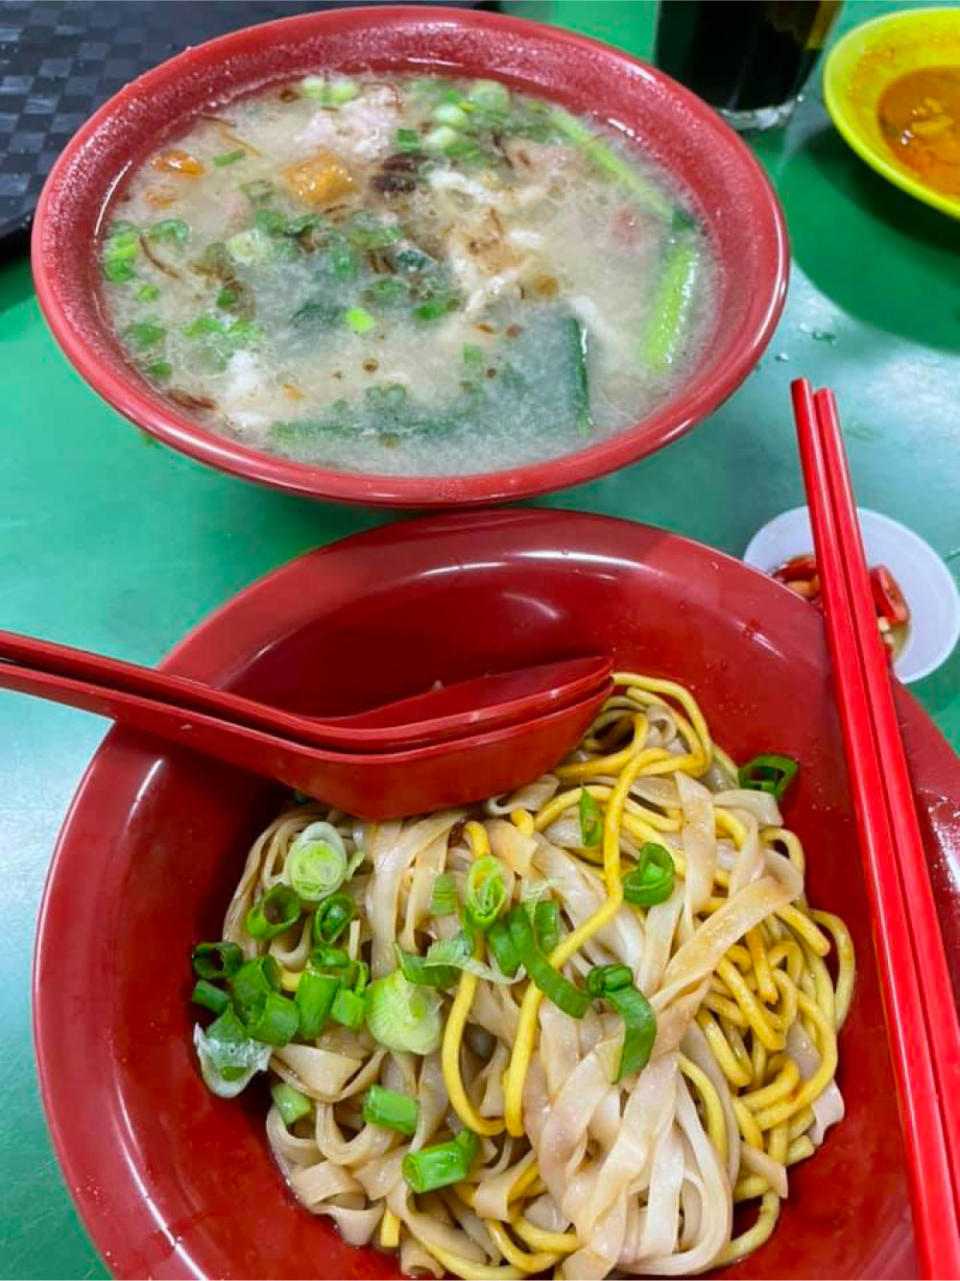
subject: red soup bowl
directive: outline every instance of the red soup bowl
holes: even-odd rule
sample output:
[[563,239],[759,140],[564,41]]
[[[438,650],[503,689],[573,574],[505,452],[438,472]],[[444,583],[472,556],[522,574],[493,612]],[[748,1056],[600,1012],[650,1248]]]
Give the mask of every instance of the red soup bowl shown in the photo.
[[[166,669],[259,698],[344,712],[442,680],[461,679],[495,665],[543,662],[572,649],[609,652],[615,663],[673,677],[693,688],[720,744],[742,760],[768,748],[789,753],[802,763],[786,814],[806,845],[811,902],[843,914],[855,939],[858,973],[852,1011],[841,1035],[840,1081],[848,1112],[813,1159],[790,1170],[790,1195],[771,1241],[727,1274],[732,1277],[916,1277],[896,1102],[871,944],[871,928],[821,622],[815,610],[764,576],[703,546],[649,527],[564,511],[509,510],[440,516],[387,526],[305,555],[248,588],[190,634],[165,662]],[[271,1159],[264,1131],[267,1092],[257,1084],[232,1103],[212,1096],[197,1073],[191,1039],[189,952],[195,940],[216,936],[251,841],[282,801],[271,783],[127,730],[109,733],[86,774],[60,837],[43,903],[35,963],[35,1037],[44,1101],[59,1159],[81,1215],[112,1272],[123,1277],[327,1278],[397,1276],[391,1256],[346,1246],[328,1222],[299,1207]],[[949,949],[960,954],[955,881],[960,845],[960,763],[917,704],[899,687],[897,697]]]
[[[782,308],[788,272],[788,248],[781,209],[759,165],[743,143],[706,104],[660,72],[598,42],[539,24],[483,12],[391,7],[316,12],[241,31],[188,50],[144,75],[111,98],[71,140],[50,175],[38,205],[33,238],[33,270],[41,309],[68,358],[96,391],[136,425],[196,459],[248,479],[298,494],[350,503],[430,507],[517,499],[579,483],[628,464],[678,438],[719,405],[752,369],[769,339]],[[146,383],[126,356],[106,320],[101,304],[95,239],[130,171],[165,141],[183,132],[198,114],[269,83],[331,68],[442,72],[454,75],[491,76],[612,124],[635,140],[687,191],[707,230],[719,266],[715,321],[695,370],[669,398],[632,427],[567,455],[502,471],[463,475],[408,477],[357,473],[303,464],[261,452],[210,430]]]

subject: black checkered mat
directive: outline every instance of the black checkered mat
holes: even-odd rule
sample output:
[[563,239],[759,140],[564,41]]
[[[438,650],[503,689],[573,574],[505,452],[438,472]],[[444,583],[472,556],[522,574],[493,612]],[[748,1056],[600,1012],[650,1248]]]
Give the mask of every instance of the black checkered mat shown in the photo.
[[346,0],[321,3],[292,0],[211,0],[207,3],[181,0],[0,0],[0,252],[17,251],[24,247],[36,200],[46,175],[67,141],[93,110],[132,78],[187,47],[242,27],[312,10],[344,7]]

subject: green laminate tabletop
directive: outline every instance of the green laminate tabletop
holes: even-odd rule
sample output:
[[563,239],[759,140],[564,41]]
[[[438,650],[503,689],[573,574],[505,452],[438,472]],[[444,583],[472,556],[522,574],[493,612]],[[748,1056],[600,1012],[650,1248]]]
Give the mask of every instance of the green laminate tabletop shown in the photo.
[[[789,410],[788,382],[800,373],[838,389],[859,501],[913,526],[960,573],[960,227],[880,180],[849,151],[830,126],[815,83],[788,130],[753,141],[785,204],[794,250],[793,274],[783,321],[758,369],[720,411],[689,436],[657,456],[607,478],[544,500],[548,504],[643,519],[740,555],[753,531],[779,511],[803,501]],[[217,474],[148,441],[88,391],[58,352],[39,316],[26,261],[0,269],[0,404],[3,408],[2,503],[0,507],[0,626],[45,635],[140,662],[153,663],[192,625],[249,581],[306,549],[390,518],[281,496]],[[48,704],[0,693],[0,870],[9,911],[0,938],[0,1075],[9,1091],[0,1110],[0,1274],[6,1277],[103,1277],[108,1275],[76,1218],[50,1148],[37,1090],[30,1035],[29,969],[38,902],[56,832],[86,762],[105,731],[103,721]],[[632,0],[532,0],[509,7],[528,16],[561,23],[648,56],[657,6]],[[960,745],[960,653],[913,690],[955,746]],[[836,28],[839,33],[891,6],[847,1]]]

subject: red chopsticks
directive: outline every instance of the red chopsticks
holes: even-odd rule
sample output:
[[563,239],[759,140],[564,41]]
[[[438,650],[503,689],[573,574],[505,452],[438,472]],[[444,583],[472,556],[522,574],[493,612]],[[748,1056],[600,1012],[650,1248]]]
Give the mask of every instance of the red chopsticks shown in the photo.
[[924,1277],[960,1278],[960,1029],[899,728],[885,650],[878,630],[835,400],[829,389],[813,394],[807,380],[796,380],[791,387],[802,462],[825,606],[825,617],[848,768],[851,777],[864,871],[873,913],[874,937],[907,1158],[917,1251]]

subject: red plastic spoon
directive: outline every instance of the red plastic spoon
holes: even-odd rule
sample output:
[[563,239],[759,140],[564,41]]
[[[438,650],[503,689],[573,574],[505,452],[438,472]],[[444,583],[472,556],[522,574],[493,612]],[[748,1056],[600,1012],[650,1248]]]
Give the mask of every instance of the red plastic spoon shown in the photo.
[[609,678],[598,690],[568,705],[548,708],[522,721],[451,740],[382,753],[343,753],[310,744],[106,685],[0,662],[0,686],[91,711],[282,782],[309,795],[364,818],[385,819],[460,805],[511,792],[549,770],[577,744],[613,687]]
[[338,752],[388,752],[451,740],[515,724],[577,702],[590,695],[608,692],[612,663],[601,656],[580,657],[531,666],[446,685],[372,709],[345,716],[321,718],[290,712],[191,680],[45,640],[0,630],[0,688],[9,684],[4,662],[100,688],[101,692],[126,693]]

